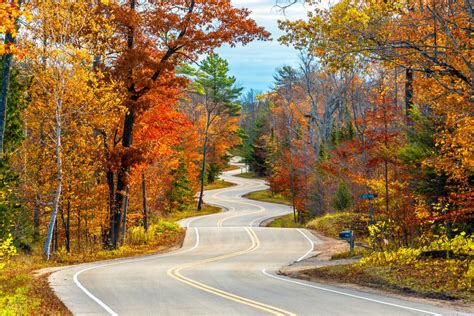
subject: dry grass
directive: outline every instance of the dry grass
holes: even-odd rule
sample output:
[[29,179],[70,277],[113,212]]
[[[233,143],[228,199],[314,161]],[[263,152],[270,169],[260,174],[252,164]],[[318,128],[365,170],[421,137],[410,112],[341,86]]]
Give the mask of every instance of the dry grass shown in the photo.
[[58,265],[56,262],[45,262],[40,255],[29,255],[31,256],[21,255],[14,257],[0,273],[0,315],[49,315],[53,314],[72,315],[60,300],[56,297],[54,293],[50,288],[47,279],[49,275],[35,276],[34,272],[35,270],[51,266]]
[[167,220],[172,222],[176,222],[185,218],[212,214],[221,212],[223,210],[222,209],[218,207],[205,204],[204,203],[201,211],[199,211],[194,208],[183,211],[179,211],[173,212],[165,217]]
[[49,274],[36,275],[35,271],[43,268],[60,266],[109,259],[121,258],[160,253],[181,245],[184,239],[185,231],[173,224],[169,223],[159,230],[155,237],[150,243],[133,247],[126,245],[114,250],[103,250],[91,252],[67,254],[63,249],[56,254],[47,263],[41,256],[41,247],[36,247],[30,255],[22,254],[13,257],[0,272],[0,315],[72,315],[57,297],[49,286],[47,279]]
[[340,265],[304,270],[291,275],[291,276],[316,282],[325,281],[360,285],[376,289],[386,290],[394,293],[424,298],[431,298],[451,301],[456,300],[461,303],[472,304],[474,301],[474,295],[473,290],[459,289],[451,291],[439,291],[433,285],[432,277],[422,277],[418,274],[414,275],[413,269],[400,271],[391,267],[381,267],[363,268],[356,263],[351,265]]
[[254,172],[247,172],[243,173],[237,174],[235,176],[248,179],[265,179],[265,177],[260,177]]
[[206,185],[204,188],[206,191],[211,190],[221,189],[230,187],[235,186],[235,184],[221,180],[217,180],[212,183]]
[[295,223],[293,214],[289,214],[282,217],[277,218],[271,221],[267,226],[268,227],[291,228],[303,228],[304,226],[305,225],[299,223]]
[[335,238],[339,238],[339,232],[343,230],[349,229],[353,231],[355,236],[356,240],[361,240],[367,237],[368,233],[367,228],[368,224],[368,220],[367,216],[355,213],[350,213],[345,212],[339,213],[327,214],[321,217],[314,218],[314,219],[308,222],[306,226],[308,229],[312,229],[321,233],[329,237]]
[[225,171],[240,170],[241,167],[237,165],[229,165],[228,167],[224,168],[224,172]]
[[258,190],[260,191],[255,191],[244,195],[244,197],[250,199],[265,202],[281,204],[290,205],[291,207],[292,203],[286,197],[281,194],[275,194],[273,193],[269,190]]

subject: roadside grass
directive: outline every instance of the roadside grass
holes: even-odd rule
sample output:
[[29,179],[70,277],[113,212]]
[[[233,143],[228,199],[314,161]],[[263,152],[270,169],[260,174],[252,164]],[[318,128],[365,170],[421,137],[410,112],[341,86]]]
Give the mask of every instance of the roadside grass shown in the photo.
[[219,207],[213,206],[211,205],[203,204],[202,209],[201,211],[197,211],[195,207],[182,211],[175,211],[170,214],[166,216],[166,220],[173,222],[176,222],[185,218],[194,217],[196,216],[207,215],[221,212],[223,210]]
[[[350,283],[382,290],[388,290],[399,294],[445,300],[455,300],[461,304],[466,304],[472,307],[474,302],[474,266],[473,261],[474,241],[470,235],[460,234],[453,238],[442,237],[428,245],[410,248],[406,247],[384,249],[375,251],[356,246],[354,253],[347,251],[335,254],[330,258],[333,260],[350,258],[354,255],[363,256],[356,264],[331,266],[310,269],[293,273],[292,276],[317,282],[324,280],[339,283]],[[364,236],[365,230],[359,230],[365,219],[356,214],[340,213],[320,217],[311,222],[306,226],[332,237],[336,237],[338,231],[347,228],[358,231],[360,236]],[[441,258],[439,253],[445,254]]]
[[237,165],[229,165],[228,167],[224,168],[224,172],[225,171],[240,170],[241,167]]
[[217,180],[212,183],[205,185],[204,188],[206,191],[211,190],[221,189],[231,187],[237,185],[223,180]]
[[348,251],[336,253],[337,254],[332,255],[330,259],[333,260],[348,259],[356,257],[360,257],[368,253],[368,250],[364,248],[358,247],[356,246],[353,251]]
[[[449,300],[460,300],[460,302],[469,304],[474,302],[474,291],[472,287],[463,286],[459,286],[457,280],[462,277],[460,271],[449,274],[439,272],[440,266],[453,265],[445,260],[432,259],[425,261],[422,265],[414,266],[401,265],[391,266],[379,266],[363,267],[359,264],[330,266],[306,270],[303,271],[296,277],[317,282],[322,280],[339,283],[348,283],[355,284],[377,289],[386,290],[400,294],[411,295],[419,297]],[[451,284],[447,286],[449,279]]]
[[[276,193],[272,193],[270,190],[266,189],[267,190],[262,190],[251,192],[243,196],[243,197],[254,200],[272,203],[282,204],[291,206],[292,204],[284,195]],[[305,226],[294,222],[294,214],[289,214],[284,216],[273,219],[270,223],[267,224],[267,227],[290,228],[301,228]]]
[[265,179],[265,177],[260,177],[254,172],[247,172],[243,173],[237,174],[235,176],[248,179]]
[[85,252],[68,254],[63,247],[53,255],[50,261],[45,261],[42,256],[41,245],[37,244],[32,250],[32,254],[25,254],[21,253],[13,257],[7,262],[0,262],[5,264],[0,270],[0,315],[71,315],[71,313],[55,295],[48,282],[49,273],[37,274],[37,270],[45,268],[62,266],[80,263],[160,253],[181,245],[184,239],[185,231],[176,224],[162,220],[151,226],[146,233],[142,227],[131,227],[127,233],[126,244],[115,250],[109,250],[91,249]]
[[268,227],[287,228],[303,228],[304,226],[303,224],[297,223],[294,222],[294,216],[293,214],[289,214],[282,217],[277,218],[271,221],[267,226]]
[[291,206],[293,204],[286,197],[281,194],[275,193],[277,194],[273,194],[270,190],[266,189],[268,190],[262,190],[251,192],[243,196],[243,197],[254,200],[273,203],[289,205]]
[[[42,256],[42,249],[40,244],[36,244],[33,248],[31,254],[19,254],[14,256],[7,262],[0,260],[0,315],[72,315],[65,305],[58,298],[49,286],[48,279],[50,273],[37,274],[38,270],[45,268],[59,267],[67,265],[111,259],[131,257],[152,254],[161,253],[181,245],[184,240],[185,230],[175,223],[184,218],[221,212],[222,208],[204,204],[202,210],[198,211],[193,208],[186,210],[173,212],[164,219],[156,219],[146,232],[142,226],[131,227],[127,232],[125,244],[117,249],[113,250],[104,250],[97,246],[86,251],[67,253],[63,246],[52,257],[50,261],[45,261]],[[233,184],[226,182],[218,185],[224,187],[233,186]]]
[[327,214],[323,216],[315,218],[311,220],[306,224],[306,228],[314,230],[326,236],[334,238],[338,238],[340,231],[348,229],[353,231],[356,241],[364,239],[368,236],[367,228],[369,220],[366,216],[361,214],[344,212],[345,213],[337,213]]
[[62,302],[58,299],[50,288],[47,279],[48,275],[35,276],[34,271],[39,269],[59,265],[55,262],[45,262],[37,253],[30,255],[17,255],[10,260],[0,272],[0,315],[49,315],[53,314],[68,315],[72,315]]

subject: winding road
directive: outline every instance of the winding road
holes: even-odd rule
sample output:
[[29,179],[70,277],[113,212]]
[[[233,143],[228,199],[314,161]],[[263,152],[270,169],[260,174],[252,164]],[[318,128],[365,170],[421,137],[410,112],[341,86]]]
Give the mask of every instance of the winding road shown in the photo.
[[314,244],[323,242],[306,230],[258,227],[260,223],[270,218],[291,212],[289,206],[253,201],[241,197],[246,193],[266,188],[265,181],[235,177],[239,170],[225,172],[222,179],[235,183],[233,187],[205,192],[205,202],[226,208],[226,212],[183,220],[180,225],[187,227],[187,234],[182,248],[174,252],[158,255],[80,265],[57,271],[50,276],[50,284],[60,298],[75,315],[303,315],[462,315],[457,312],[439,307],[356,290],[312,283],[283,277],[274,273],[281,267],[311,256]]

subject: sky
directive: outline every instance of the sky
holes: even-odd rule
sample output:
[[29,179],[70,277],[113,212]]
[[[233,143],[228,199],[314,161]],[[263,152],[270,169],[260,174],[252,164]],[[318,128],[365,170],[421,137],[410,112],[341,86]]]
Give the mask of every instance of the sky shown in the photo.
[[229,62],[230,74],[237,78],[237,83],[246,90],[253,89],[263,92],[268,91],[273,85],[273,77],[276,69],[284,65],[289,65],[296,66],[298,63],[297,51],[292,48],[280,44],[277,40],[279,36],[283,34],[278,28],[277,20],[286,18],[292,20],[306,17],[307,7],[300,3],[296,4],[285,10],[285,14],[275,7],[275,0],[233,0],[232,3],[237,7],[246,7],[252,11],[251,17],[261,26],[265,27],[272,35],[273,40],[264,42],[260,41],[251,43],[243,47],[239,45],[233,48],[226,46],[221,48],[216,51],[220,56]]

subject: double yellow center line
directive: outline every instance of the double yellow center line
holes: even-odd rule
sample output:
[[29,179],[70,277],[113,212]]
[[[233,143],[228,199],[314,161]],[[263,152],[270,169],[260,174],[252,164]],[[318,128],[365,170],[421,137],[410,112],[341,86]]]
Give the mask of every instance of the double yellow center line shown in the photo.
[[224,298],[242,304],[267,312],[274,315],[295,315],[294,313],[272,306],[239,296],[213,287],[207,285],[182,275],[181,271],[186,269],[205,264],[223,260],[242,255],[255,251],[260,246],[260,242],[254,231],[250,228],[245,227],[245,231],[249,234],[251,241],[251,245],[248,249],[227,254],[190,263],[184,264],[170,269],[166,272],[170,277],[201,290]]

